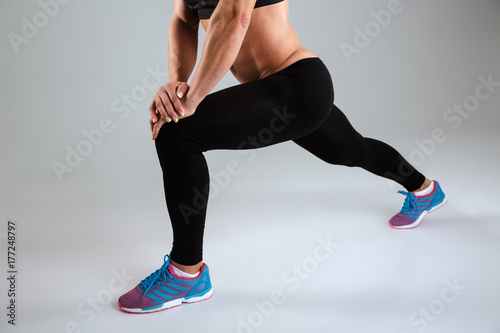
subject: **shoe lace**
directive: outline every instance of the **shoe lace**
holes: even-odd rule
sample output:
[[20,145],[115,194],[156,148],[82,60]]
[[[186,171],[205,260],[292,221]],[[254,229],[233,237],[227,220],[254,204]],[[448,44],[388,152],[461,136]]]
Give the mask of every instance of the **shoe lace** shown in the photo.
[[144,297],[155,284],[160,284],[161,281],[167,281],[167,274],[171,279],[171,275],[167,268],[168,268],[170,262],[170,258],[168,254],[164,256],[164,263],[161,268],[157,270],[149,276],[142,280],[140,284],[142,289],[146,290],[141,298]]
[[401,214],[407,215],[410,211],[415,209],[415,197],[413,194],[402,191],[398,191],[398,193],[405,195],[406,197],[403,207],[401,211]]

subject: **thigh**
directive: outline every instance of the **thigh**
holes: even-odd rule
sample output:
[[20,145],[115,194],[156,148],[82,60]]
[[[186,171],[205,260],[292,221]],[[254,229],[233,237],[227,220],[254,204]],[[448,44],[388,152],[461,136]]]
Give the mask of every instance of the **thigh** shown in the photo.
[[364,138],[353,127],[345,115],[337,106],[333,105],[332,109],[327,119],[323,122],[321,126],[311,133],[293,141],[300,146],[326,162],[333,164],[339,164],[346,165],[351,163],[353,159],[357,159],[362,158],[366,151],[366,144]]
[[[248,149],[264,147],[282,142],[299,138],[313,131],[320,126],[329,114],[333,92],[320,94],[318,88],[326,85],[322,82],[302,81],[291,75],[274,75],[264,79],[231,87],[209,95],[201,102],[193,116],[180,120],[178,124],[172,123],[166,124],[162,127],[158,139],[163,140],[167,137],[170,145],[175,141],[191,149],[202,151],[217,149]],[[320,99],[314,96],[323,96]],[[315,73],[309,73],[311,77]]]

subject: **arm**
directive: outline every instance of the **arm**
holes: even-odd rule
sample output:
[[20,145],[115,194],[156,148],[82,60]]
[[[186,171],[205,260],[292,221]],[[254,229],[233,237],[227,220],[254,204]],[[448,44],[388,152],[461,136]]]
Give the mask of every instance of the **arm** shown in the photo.
[[218,5],[211,18],[207,31],[203,47],[201,59],[191,82],[189,97],[196,106],[204,99],[230,69],[234,62],[240,49],[250,23],[252,12],[257,0],[220,0]]
[[[180,31],[186,32],[178,22],[171,25],[174,29],[180,28],[177,32],[171,32],[171,39],[169,43],[169,68],[172,72],[169,78],[181,81],[176,83],[171,81],[159,90],[152,103],[150,109],[152,118],[150,122],[154,140],[164,123],[172,119],[176,122],[181,118],[193,115],[197,107],[229,70],[236,58],[240,49],[250,23],[252,12],[257,0],[220,0],[218,5],[212,16],[207,30],[200,62],[194,74],[189,91],[185,98],[180,95],[176,95],[178,91],[185,93],[188,88],[186,81],[193,69],[196,59],[196,53],[185,54],[186,50],[193,50],[193,42],[186,42],[190,47],[183,45],[184,41],[180,38]],[[176,8],[174,18],[181,17],[181,13],[189,13],[190,9],[186,6],[182,0],[175,0]],[[190,17],[193,12],[185,15],[186,19]],[[160,120],[156,112],[156,108],[161,116]],[[173,84],[177,84],[175,89],[171,89]]]
[[162,119],[168,122],[172,120],[177,121],[184,113],[182,105],[177,96],[181,96],[187,92],[188,88],[187,81],[193,70],[196,63],[197,56],[199,20],[196,14],[181,0],[175,0],[174,13],[169,27],[168,52],[169,82],[160,88],[154,98],[149,109],[151,117],[151,129],[153,130],[154,125]]
[[169,27],[168,48],[169,81],[172,82],[178,81],[183,82],[187,82],[195,66],[197,58],[199,19],[195,13],[186,6],[182,0],[175,0],[174,14]]

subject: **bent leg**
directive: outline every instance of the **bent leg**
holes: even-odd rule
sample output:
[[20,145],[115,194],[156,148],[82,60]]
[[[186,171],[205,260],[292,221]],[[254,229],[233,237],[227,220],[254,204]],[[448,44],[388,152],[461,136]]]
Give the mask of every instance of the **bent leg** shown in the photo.
[[[196,265],[202,260],[203,234],[210,186],[208,168],[202,152],[217,149],[251,149],[263,147],[302,137],[312,132],[322,124],[328,116],[333,100],[333,89],[330,76],[326,68],[319,59],[311,59],[294,64],[283,71],[267,78],[222,90],[206,97],[198,107],[194,115],[177,123],[167,123],[161,129],[156,141],[156,147],[162,170],[167,206],[173,229],[174,239],[171,255],[172,261],[182,265]],[[319,95],[323,98],[314,98]]]
[[378,140],[363,137],[354,129],[342,111],[337,107],[334,104],[332,110],[326,120],[318,129],[302,138],[293,141],[297,144],[307,150],[327,163],[352,167],[360,167],[376,175],[395,181],[403,186],[410,192],[415,191],[421,187],[426,178],[419,172],[392,147]]

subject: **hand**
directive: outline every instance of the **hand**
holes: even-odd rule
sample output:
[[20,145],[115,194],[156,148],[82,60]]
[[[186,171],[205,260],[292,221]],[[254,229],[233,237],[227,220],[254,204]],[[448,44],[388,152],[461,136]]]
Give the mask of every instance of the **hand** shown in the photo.
[[170,82],[160,88],[154,97],[149,109],[153,124],[159,121],[158,115],[163,118],[168,122],[172,121],[177,122],[180,118],[185,116],[186,113],[181,102],[181,98],[186,94],[189,89],[189,85],[184,82]]
[[[184,82],[178,82],[176,83],[169,83],[161,88],[154,98],[150,108],[151,117],[150,121],[150,125],[152,133],[152,140],[156,139],[161,128],[164,124],[173,120],[176,124],[180,118],[186,118],[194,114],[199,103],[195,103],[187,94],[190,86]],[[161,96],[168,96],[166,100],[168,105],[166,108]],[[159,109],[163,108],[166,113],[166,118]],[[176,87],[175,96],[172,92],[172,87]],[[152,109],[157,105],[161,105],[158,109],[158,106],[153,112]],[[173,111],[174,115],[172,117],[170,111]],[[170,94],[166,92],[170,90]],[[171,100],[169,96],[173,96]]]

